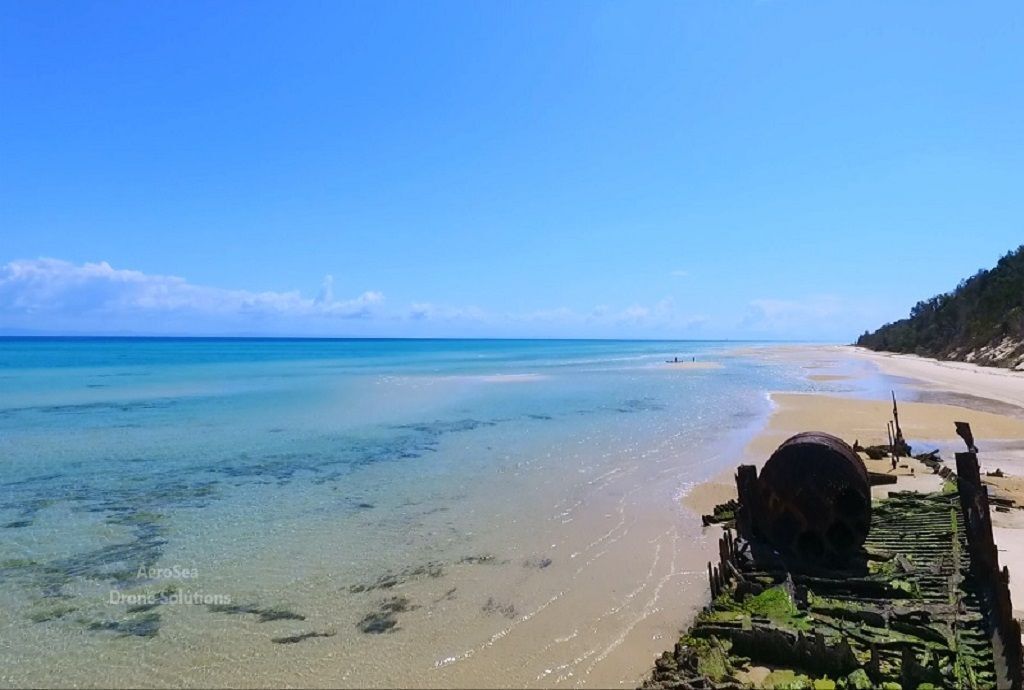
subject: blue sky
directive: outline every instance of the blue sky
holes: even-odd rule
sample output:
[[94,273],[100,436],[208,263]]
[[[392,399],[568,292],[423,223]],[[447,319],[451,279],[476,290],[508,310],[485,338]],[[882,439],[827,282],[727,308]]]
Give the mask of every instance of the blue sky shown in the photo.
[[1024,2],[768,2],[243,2],[5,2],[0,17],[0,332],[408,336],[768,338],[850,340],[863,330],[905,315],[914,302],[947,289],[1024,241]]

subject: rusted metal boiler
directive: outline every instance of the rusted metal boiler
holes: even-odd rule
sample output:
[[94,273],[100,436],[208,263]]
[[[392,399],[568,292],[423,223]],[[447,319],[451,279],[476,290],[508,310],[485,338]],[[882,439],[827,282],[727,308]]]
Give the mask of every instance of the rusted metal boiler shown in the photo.
[[743,526],[781,552],[809,562],[839,565],[858,552],[868,533],[871,517],[871,496],[868,472],[856,452],[838,437],[822,432],[804,432],[791,437],[780,445],[769,459],[757,477],[752,466],[737,477],[744,513]]

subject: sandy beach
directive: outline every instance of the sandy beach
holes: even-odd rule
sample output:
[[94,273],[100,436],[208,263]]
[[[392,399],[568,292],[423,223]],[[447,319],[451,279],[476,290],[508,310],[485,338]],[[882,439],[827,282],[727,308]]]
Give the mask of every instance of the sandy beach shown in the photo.
[[940,361],[909,355],[876,352],[856,347],[842,347],[838,351],[847,352],[872,363],[886,374],[913,379],[925,390],[945,390],[999,401],[1024,408],[1024,372],[994,367],[986,367],[963,362]]
[[[963,450],[963,442],[955,434],[954,421],[969,421],[974,432],[983,473],[1000,470],[1005,477],[986,477],[991,495],[1011,500],[1024,507],[1024,373],[955,362],[940,362],[912,356],[876,353],[859,348],[840,346],[795,346],[744,350],[770,361],[799,362],[807,372],[807,380],[840,384],[856,380],[875,369],[929,402],[899,401],[900,424],[915,453],[939,449],[944,460],[952,465],[955,451]],[[745,446],[743,462],[761,466],[784,439],[803,430],[822,430],[839,436],[848,442],[858,441],[864,446],[887,443],[886,423],[892,416],[892,401],[880,391],[868,398],[855,394],[771,392],[774,409],[766,426]],[[1018,508],[992,513],[996,539],[1000,549],[1000,563],[1010,567],[1012,599],[1018,615],[1024,614],[1024,524],[1024,510]],[[889,461],[864,460],[870,471],[897,474],[897,484],[872,487],[875,497],[884,497],[891,490],[935,491],[941,488],[941,480],[917,460],[904,459],[894,472]],[[695,512],[708,512],[717,504],[736,496],[732,469],[691,491],[683,502]]]

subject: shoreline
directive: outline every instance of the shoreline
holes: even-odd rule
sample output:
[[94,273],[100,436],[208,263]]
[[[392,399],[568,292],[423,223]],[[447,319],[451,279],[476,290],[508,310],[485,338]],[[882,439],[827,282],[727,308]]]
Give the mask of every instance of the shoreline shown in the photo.
[[839,346],[856,357],[873,363],[885,374],[913,379],[930,388],[945,388],[957,393],[964,393],[1024,408],[1024,372],[1005,368],[979,365],[965,362],[933,359],[907,354],[878,352],[855,346]]

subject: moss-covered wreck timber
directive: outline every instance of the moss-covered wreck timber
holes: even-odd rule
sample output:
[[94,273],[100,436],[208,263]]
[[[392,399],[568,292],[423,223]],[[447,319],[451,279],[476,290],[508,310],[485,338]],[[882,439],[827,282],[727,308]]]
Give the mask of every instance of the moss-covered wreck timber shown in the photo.
[[957,455],[958,477],[932,453],[926,462],[935,472],[951,478],[942,491],[928,494],[896,491],[872,506],[866,537],[838,567],[771,544],[756,524],[761,515],[749,505],[760,489],[755,468],[742,466],[736,477],[741,500],[719,512],[734,515],[738,534],[727,527],[720,541],[720,561],[708,567],[712,600],[673,649],[660,656],[644,688],[969,688],[1021,688],[1020,626],[1012,617],[1006,571],[999,569],[984,492],[977,476],[977,456],[972,452]]

